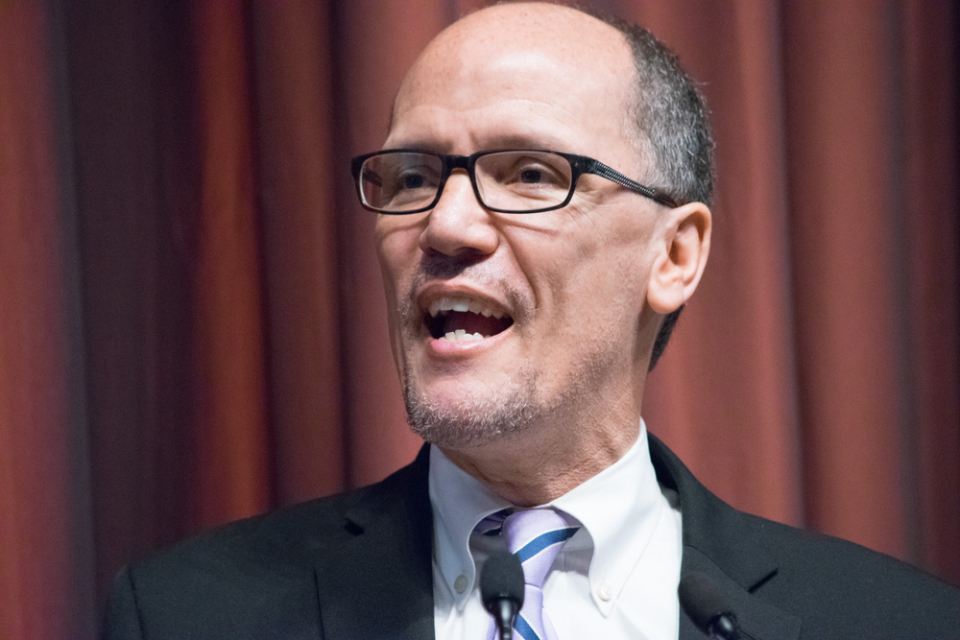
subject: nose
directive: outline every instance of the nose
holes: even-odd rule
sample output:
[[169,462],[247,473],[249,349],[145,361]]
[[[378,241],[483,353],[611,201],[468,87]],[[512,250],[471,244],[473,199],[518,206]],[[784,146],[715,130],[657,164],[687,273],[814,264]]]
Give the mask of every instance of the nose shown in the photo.
[[472,188],[469,177],[464,170],[455,170],[447,180],[440,198],[433,210],[429,212],[426,226],[420,235],[420,248],[427,254],[437,253],[449,256],[489,255],[495,251],[499,242],[499,233],[489,212],[481,206]]

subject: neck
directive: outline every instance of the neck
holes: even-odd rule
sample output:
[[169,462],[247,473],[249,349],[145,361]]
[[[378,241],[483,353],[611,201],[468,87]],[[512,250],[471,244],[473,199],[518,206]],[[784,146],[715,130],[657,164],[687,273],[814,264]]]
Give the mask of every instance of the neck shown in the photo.
[[573,437],[561,438],[564,429],[534,429],[473,448],[459,450],[441,449],[446,457],[461,469],[516,506],[532,507],[550,503],[618,461],[636,441],[639,435],[639,417],[610,424],[604,429],[585,427],[569,430]]

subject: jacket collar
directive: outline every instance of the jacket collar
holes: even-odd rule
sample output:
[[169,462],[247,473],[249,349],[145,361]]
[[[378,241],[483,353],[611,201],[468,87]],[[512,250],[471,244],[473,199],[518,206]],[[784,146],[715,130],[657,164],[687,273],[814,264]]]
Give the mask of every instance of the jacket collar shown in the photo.
[[[682,518],[683,551],[681,577],[695,571],[707,573],[717,580],[736,615],[742,630],[756,639],[771,638],[790,640],[799,637],[801,622],[799,618],[767,603],[755,594],[762,587],[778,579],[778,562],[775,555],[762,541],[759,530],[770,523],[737,511],[710,493],[663,443],[650,435],[650,453],[660,484],[676,491],[679,495]],[[706,637],[697,630],[685,613],[681,612],[681,640]]]
[[428,448],[424,447],[411,465],[397,472],[381,483],[361,490],[349,498],[344,513],[344,527],[352,535],[336,549],[322,554],[315,564],[315,575],[321,616],[322,636],[325,640],[434,640],[434,624],[432,577],[432,517],[427,490]]

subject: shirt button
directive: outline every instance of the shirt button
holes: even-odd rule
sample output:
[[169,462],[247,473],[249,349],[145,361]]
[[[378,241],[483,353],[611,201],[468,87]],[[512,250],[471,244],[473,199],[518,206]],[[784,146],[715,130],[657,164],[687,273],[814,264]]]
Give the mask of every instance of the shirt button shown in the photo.
[[609,601],[613,596],[613,590],[611,586],[605,582],[606,581],[601,580],[596,587],[596,591],[599,598],[604,601]]
[[461,574],[455,580],[454,584],[454,588],[458,594],[463,594],[467,587],[467,579],[465,575]]

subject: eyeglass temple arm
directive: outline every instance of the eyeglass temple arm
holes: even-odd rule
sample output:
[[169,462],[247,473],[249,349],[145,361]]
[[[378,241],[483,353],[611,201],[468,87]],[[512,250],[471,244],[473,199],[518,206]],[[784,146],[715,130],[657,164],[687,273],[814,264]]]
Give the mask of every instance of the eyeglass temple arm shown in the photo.
[[612,181],[655,201],[671,208],[677,208],[679,205],[672,197],[653,188],[641,184],[632,180],[621,173],[609,167],[598,161],[594,161],[587,171]]

